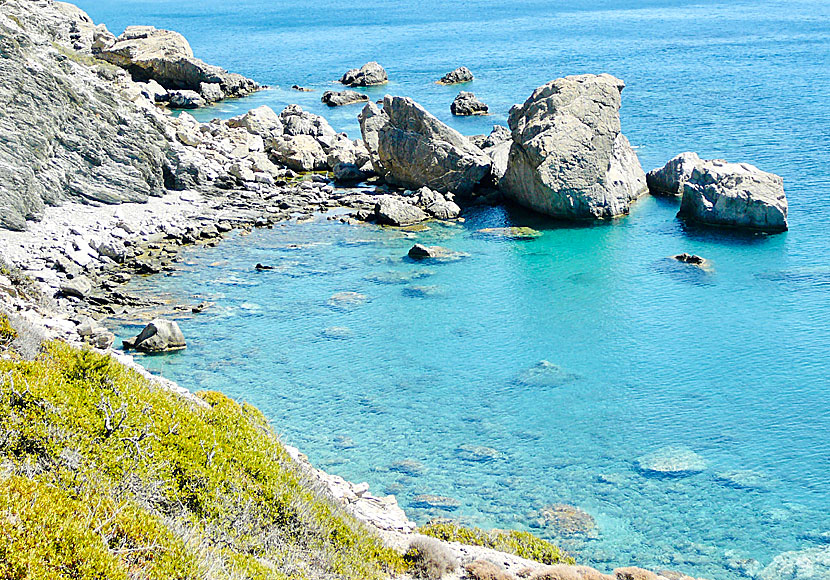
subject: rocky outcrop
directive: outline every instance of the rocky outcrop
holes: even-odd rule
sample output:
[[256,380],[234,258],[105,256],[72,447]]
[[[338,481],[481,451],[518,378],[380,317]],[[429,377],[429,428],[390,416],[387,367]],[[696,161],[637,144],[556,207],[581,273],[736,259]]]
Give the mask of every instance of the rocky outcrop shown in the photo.
[[178,325],[175,321],[171,321],[157,318],[151,322],[131,341],[124,341],[124,347],[153,353],[158,352],[167,352],[186,348],[186,343],[183,335]]
[[202,95],[206,102],[214,102],[218,94],[215,88],[208,85],[217,85],[223,97],[243,97],[261,88],[256,82],[243,76],[206,63],[194,57],[192,50],[186,39],[177,32],[157,29],[151,26],[131,26],[109,46],[95,51],[99,58],[128,70],[135,81],[155,80],[167,89],[188,90],[203,93],[206,84],[210,95]]
[[694,169],[701,163],[701,158],[694,152],[684,152],[671,159],[664,167],[652,170],[646,176],[649,192],[655,195],[681,196],[683,192],[685,183],[691,176]]
[[56,41],[68,36],[76,21],[50,5],[36,7],[24,0],[10,0],[0,6],[0,100],[4,104],[0,127],[0,228],[25,229],[27,219],[38,219],[46,206],[70,200],[112,204],[128,201],[142,201],[163,191],[165,168],[175,162],[155,110],[135,89],[125,72],[108,64],[99,64]]
[[346,72],[340,79],[340,83],[349,86],[373,86],[386,84],[388,81],[388,77],[384,68],[378,62],[372,61],[367,63],[358,69],[352,69]]
[[765,172],[751,165],[743,163],[730,163],[720,160],[700,161],[692,171],[690,176],[683,183],[683,195],[678,216],[690,221],[711,225],[776,232],[788,229],[787,215],[788,207],[782,178],[774,174]]
[[342,91],[325,91],[320,100],[330,107],[342,106],[362,102],[367,102],[369,99],[367,95],[350,90],[346,90]]
[[442,193],[451,192],[467,195],[487,174],[490,167],[490,159],[466,138],[437,119],[410,98],[385,96],[382,111],[372,103],[367,104],[359,118],[364,141],[371,155],[376,172],[391,184],[411,188],[425,186]]
[[523,105],[512,107],[509,118],[512,141],[506,173],[498,184],[506,196],[531,209],[551,216],[570,219],[590,219],[611,218],[628,213],[630,202],[646,191],[645,175],[631,146],[621,132],[619,112],[624,83],[609,74],[572,76],[555,80],[537,89]]
[[477,98],[473,92],[461,91],[452,102],[450,108],[452,114],[456,116],[465,116],[486,115],[490,112],[488,106]]
[[420,222],[428,218],[427,214],[419,208],[403,201],[393,196],[382,196],[378,201],[375,208],[375,213],[377,222],[382,224],[396,226],[405,226]]
[[464,83],[470,82],[474,80],[474,77],[471,71],[465,66],[461,66],[443,76],[437,83],[439,84],[448,85]]

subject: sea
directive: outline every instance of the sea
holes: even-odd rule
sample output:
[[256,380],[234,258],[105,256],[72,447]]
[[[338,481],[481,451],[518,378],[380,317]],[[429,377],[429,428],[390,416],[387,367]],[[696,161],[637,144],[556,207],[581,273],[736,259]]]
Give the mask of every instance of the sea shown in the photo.
[[[292,102],[327,118],[334,128],[359,139],[358,105],[329,109],[319,99],[346,71],[375,59],[389,71],[389,85],[364,90],[373,100],[388,94],[409,96],[466,136],[487,133],[538,86],[563,75],[608,72],[624,80],[622,126],[648,172],[682,151],[747,163],[783,176],[789,204],[789,232],[772,235],[691,227],[676,219],[678,200],[644,196],[623,219],[588,225],[559,222],[512,207],[471,207],[461,223],[435,223],[410,231],[344,223],[321,216],[230,237],[216,248],[188,248],[174,274],[134,280],[130,288],[184,303],[211,302],[204,314],[179,318],[189,348],[176,354],[141,358],[141,363],[193,390],[216,389],[262,408],[283,440],[302,449],[318,467],[371,486],[372,494],[393,494],[417,523],[446,518],[481,527],[527,530],[560,544],[580,562],[606,571],[625,565],[674,570],[714,580],[816,578],[808,570],[776,575],[782,561],[812,554],[830,544],[830,2],[823,0],[637,1],[371,0],[78,0],[78,4],[117,35],[133,23],[177,30],[187,37],[197,57],[268,84],[268,90],[194,113],[200,120],[229,117],[264,104],[278,111]],[[415,242],[442,245],[467,255],[455,261],[424,265],[405,257]],[[454,118],[448,107],[459,90],[470,90],[491,107],[489,117]],[[443,74],[463,64],[472,70],[476,80],[460,87],[435,84]],[[647,469],[656,453],[679,463],[695,459],[684,473],[668,474]],[[516,241],[481,229],[530,226],[542,236]],[[680,252],[699,254],[710,262],[705,270],[669,258]],[[116,328],[121,338],[137,334],[135,322]],[[315,90],[304,94],[290,89],[295,83]],[[257,262],[274,266],[274,271],[254,271]]]

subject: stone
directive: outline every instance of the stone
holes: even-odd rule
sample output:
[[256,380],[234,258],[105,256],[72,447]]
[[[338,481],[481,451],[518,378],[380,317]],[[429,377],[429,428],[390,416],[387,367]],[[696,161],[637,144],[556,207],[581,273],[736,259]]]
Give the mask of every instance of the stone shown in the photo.
[[[515,240],[530,240],[542,237],[542,232],[526,226],[511,226],[509,227],[499,227],[483,228],[476,231],[478,233],[493,237]],[[544,363],[547,361],[541,361]]]
[[301,172],[322,171],[328,169],[327,158],[325,151],[318,141],[311,135],[301,134],[292,136],[285,135],[269,139],[267,147],[272,159],[275,163],[283,165],[295,171]]
[[322,330],[320,334],[323,338],[340,340],[354,337],[354,332],[350,328],[342,326],[331,326]]
[[307,135],[314,137],[322,143],[330,143],[337,134],[324,117],[304,111],[299,105],[289,105],[280,113],[279,118],[283,126],[283,133],[288,136]]
[[89,279],[85,276],[81,275],[62,282],[59,289],[61,294],[68,297],[73,297],[81,299],[84,299],[91,294],[93,288]]
[[555,504],[541,509],[539,515],[537,522],[540,527],[549,527],[554,529],[557,533],[568,536],[573,535],[596,536],[596,523],[594,519],[591,515],[577,507],[566,504]]
[[334,181],[338,183],[346,183],[353,184],[361,181],[365,179],[366,175],[356,164],[339,162],[332,169]]
[[256,82],[234,73],[230,73],[219,67],[210,65],[194,57],[192,50],[185,38],[177,32],[157,29],[151,26],[129,26],[114,44],[97,53],[96,57],[128,70],[135,81],[155,80],[163,86],[169,89],[200,91],[202,83],[211,84],[218,84],[223,95],[229,97],[241,97],[252,93],[260,88]]
[[703,472],[707,467],[705,459],[686,446],[667,446],[637,458],[635,463],[638,469],[645,474],[672,477],[684,477]]
[[369,101],[369,97],[367,95],[350,90],[345,90],[343,91],[328,91],[324,92],[321,98],[321,102],[331,107],[341,106]]
[[400,226],[404,226],[414,224],[426,220],[429,216],[422,210],[418,207],[401,200],[393,196],[382,196],[377,202],[374,210],[377,222],[385,225]]
[[458,509],[462,504],[456,499],[444,496],[429,494],[420,494],[415,496],[411,504],[414,508],[438,509],[446,511],[452,511]]
[[208,83],[202,82],[200,85],[200,93],[203,99],[208,103],[215,103],[224,99],[225,97],[220,85],[217,83]]
[[488,174],[490,167],[490,158],[459,133],[438,120],[410,98],[385,96],[381,113],[373,103],[368,103],[359,118],[364,141],[369,152],[376,172],[391,184],[411,188],[426,186],[442,193],[468,194]]
[[700,266],[704,265],[707,261],[705,259],[699,256],[692,254],[684,253],[672,256],[673,259],[682,263]]
[[563,386],[576,380],[580,377],[573,373],[568,372],[558,365],[545,360],[543,360],[521,373],[517,378],[517,382],[521,385],[528,387],[539,388],[553,388]]
[[471,82],[475,79],[471,71],[466,66],[461,66],[446,74],[437,82],[439,84],[448,85]]
[[164,102],[169,100],[169,92],[157,82],[151,79],[145,83],[141,83],[141,91],[148,99],[155,103]]
[[191,90],[174,90],[169,92],[169,99],[168,103],[171,108],[194,109],[204,106],[206,102],[199,93]]
[[767,489],[770,483],[770,479],[763,474],[756,471],[743,469],[745,470],[734,470],[719,472],[714,475],[715,480],[725,486],[737,489],[764,491]]
[[702,162],[697,153],[685,152],[678,155],[666,163],[664,167],[652,170],[646,176],[647,183],[650,193],[657,195],[679,196],[683,194],[685,182],[690,178],[695,167]]
[[369,86],[382,85],[388,83],[388,77],[386,72],[380,64],[374,61],[370,61],[358,69],[352,69],[346,72],[339,81],[346,86]]
[[243,115],[230,118],[226,122],[229,127],[234,128],[245,128],[250,134],[261,136],[262,138],[275,137],[283,134],[283,126],[279,116],[268,106],[264,105],[248,111]]
[[490,462],[503,458],[502,454],[495,449],[484,446],[468,444],[461,444],[456,449],[456,455],[463,460],[473,462]]
[[555,217],[569,219],[606,219],[628,214],[631,202],[647,190],[645,175],[631,146],[621,132],[619,112],[624,83],[609,74],[573,76],[554,80],[536,89],[523,105],[516,105],[510,110],[509,125],[513,136],[505,175],[498,181],[500,188],[508,198],[535,211]]
[[399,461],[390,465],[389,470],[412,477],[416,477],[422,475],[426,470],[425,466],[421,462],[414,460],[409,459],[405,460]]
[[185,339],[177,323],[173,321],[157,318],[149,323],[134,340],[130,341],[130,343],[134,349],[152,353],[159,352],[165,352],[179,350],[186,348],[186,344]]
[[292,85],[291,89],[300,92],[313,92],[313,89],[300,86],[300,85],[296,84]]
[[485,115],[489,114],[489,110],[488,106],[477,98],[474,93],[470,92],[462,91],[455,98],[451,104],[450,109],[452,114],[456,116],[466,116]]
[[467,256],[468,254],[456,251],[440,246],[427,246],[420,244],[415,244],[408,252],[409,258],[416,260],[455,261]]
[[788,206],[782,178],[745,163],[731,163],[721,160],[701,161],[693,170],[690,176],[684,183],[683,195],[678,216],[688,221],[709,225],[775,232],[788,230],[787,214]]

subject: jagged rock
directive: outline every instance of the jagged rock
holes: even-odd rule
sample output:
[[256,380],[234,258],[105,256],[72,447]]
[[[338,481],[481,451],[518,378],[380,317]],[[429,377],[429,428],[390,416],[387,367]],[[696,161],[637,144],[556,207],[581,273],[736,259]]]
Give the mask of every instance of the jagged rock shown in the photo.
[[510,151],[512,144],[512,136],[510,130],[506,127],[499,125],[494,125],[492,132],[487,136],[481,136],[478,146],[490,157],[491,161],[490,180],[493,186],[497,187],[507,170]]
[[388,77],[386,72],[381,65],[374,61],[367,63],[358,69],[352,69],[346,72],[340,80],[341,83],[348,86],[372,86],[384,84],[388,82]]
[[230,118],[226,122],[229,127],[236,128],[241,127],[247,129],[249,133],[263,137],[261,138],[275,137],[283,134],[283,126],[279,116],[268,106],[264,105],[248,111],[248,112],[242,115]]
[[335,182],[340,183],[356,183],[365,179],[366,175],[356,164],[339,162],[332,169]]
[[636,567],[626,567],[622,568],[618,568],[613,571],[616,580],[663,580],[661,576],[651,571]]
[[640,457],[635,461],[639,470],[647,474],[677,477],[692,475],[704,471],[707,466],[705,459],[687,447],[683,446],[667,446]]
[[313,89],[308,88],[300,86],[295,84],[296,85],[292,85],[291,89],[300,92],[313,92]]
[[513,141],[509,154],[507,170],[498,185],[506,196],[531,209],[556,217],[572,219],[610,218],[628,213],[630,202],[646,191],[645,175],[633,150],[625,137],[621,134],[619,112],[623,82],[607,74],[574,76],[558,79],[538,88],[524,104],[511,109],[509,120]]
[[206,102],[199,93],[191,90],[173,90],[169,92],[169,105],[171,108],[194,109],[204,106]]
[[164,352],[184,349],[186,345],[184,337],[178,325],[175,321],[171,321],[163,319],[153,319],[141,332],[133,341],[124,341],[125,348],[132,348],[143,351],[150,352]]
[[671,257],[678,262],[698,266],[703,266],[707,264],[707,260],[699,256],[692,254],[682,253]]
[[283,131],[285,135],[293,136],[300,135],[309,135],[319,139],[321,142],[330,143],[337,133],[334,130],[323,117],[305,111],[298,105],[288,105],[280,114],[280,120],[283,126]]
[[404,226],[413,224],[428,219],[428,215],[418,207],[405,202],[394,196],[382,196],[378,201],[375,207],[375,213],[378,223],[396,226]]
[[200,85],[200,93],[203,99],[208,103],[215,103],[224,99],[225,97],[224,93],[218,83],[208,83],[202,82]]
[[69,48],[56,48],[72,24],[54,5],[35,6],[23,0],[9,0],[3,4],[0,22],[0,98],[3,110],[0,126],[0,227],[25,230],[27,219],[38,219],[46,205],[57,205],[66,200],[112,203],[147,201],[148,196],[163,194],[164,167],[173,163],[175,158],[161,128],[147,116],[160,113],[146,110],[147,102],[142,98],[140,104],[123,98],[113,83],[100,77],[95,70],[72,60],[65,55]]
[[702,161],[696,153],[690,152],[685,152],[678,155],[666,163],[664,167],[650,171],[646,177],[649,190],[653,195],[675,195],[679,196],[683,194],[685,182],[691,177],[693,171]]
[[169,94],[167,90],[154,80],[150,80],[145,83],[137,83],[140,85],[141,91],[149,100],[155,103],[165,102],[169,100]]
[[457,204],[440,193],[432,190],[425,186],[415,192],[413,197],[415,205],[419,206],[432,216],[438,219],[446,220],[455,218],[459,216],[461,209]]
[[471,82],[475,79],[472,73],[466,66],[461,66],[443,76],[437,83],[447,85]]
[[277,163],[299,172],[322,171],[328,169],[326,153],[318,141],[311,135],[300,134],[292,136],[286,135],[273,138],[268,140],[268,149],[273,160]]
[[128,70],[136,81],[155,80],[168,89],[200,91],[202,83],[218,84],[223,94],[230,97],[242,97],[258,90],[260,86],[254,81],[234,73],[230,73],[219,67],[207,64],[195,57],[186,39],[177,32],[162,30],[149,26],[131,26],[110,46],[96,54],[100,58]]
[[452,114],[456,116],[463,116],[486,115],[490,112],[487,105],[481,101],[471,92],[461,91],[452,102],[450,108]]
[[703,161],[696,165],[688,179],[684,183],[683,195],[678,216],[690,221],[713,225],[775,232],[788,230],[787,214],[788,206],[782,178],[774,174],[765,172],[751,165],[743,163],[730,163],[720,160]]
[[60,293],[65,296],[74,297],[82,299],[86,298],[92,291],[92,285],[89,279],[85,276],[81,275],[65,281],[60,286]]
[[410,98],[385,96],[381,113],[373,103],[368,103],[359,118],[363,137],[377,173],[390,183],[411,188],[426,186],[443,193],[449,192],[468,194],[490,170],[490,159],[460,134],[437,119]]
[[331,107],[342,106],[355,103],[366,102],[369,100],[368,96],[364,94],[349,90],[342,91],[325,91],[321,98],[321,102]]

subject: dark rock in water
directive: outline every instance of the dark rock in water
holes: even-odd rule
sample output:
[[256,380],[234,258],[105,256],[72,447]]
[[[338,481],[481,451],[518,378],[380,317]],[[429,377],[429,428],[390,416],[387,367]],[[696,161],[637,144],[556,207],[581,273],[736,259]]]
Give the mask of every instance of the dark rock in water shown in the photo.
[[463,460],[473,462],[488,462],[498,460],[503,458],[503,455],[495,449],[489,447],[469,444],[461,444],[456,450],[456,455]]
[[199,93],[189,90],[175,90],[169,92],[169,105],[171,108],[194,109],[204,106],[206,102]]
[[543,360],[532,367],[521,373],[517,379],[518,384],[530,387],[558,387],[574,381],[578,379],[579,375],[566,371],[560,366],[545,360]]
[[313,92],[313,89],[308,88],[300,86],[295,84],[296,85],[292,85],[291,89],[300,92]]
[[345,90],[343,91],[325,91],[321,98],[321,102],[331,107],[341,106],[363,102],[368,102],[369,100],[367,95],[350,90]]
[[535,522],[537,527],[549,527],[554,529],[557,533],[568,536],[576,535],[591,536],[596,536],[596,523],[594,519],[591,515],[577,507],[566,504],[555,504],[541,509]]
[[261,271],[270,270],[274,270],[274,266],[268,265],[264,265],[260,263],[255,264],[255,269]]
[[469,255],[468,254],[451,250],[441,246],[425,246],[421,244],[415,244],[408,252],[409,257],[416,260],[420,260],[431,259],[441,261],[451,261],[460,259]]
[[421,462],[414,460],[409,459],[400,461],[394,463],[389,467],[390,471],[398,472],[411,477],[416,477],[422,475],[426,470],[425,466]]
[[341,83],[348,86],[372,86],[384,84],[388,82],[388,77],[386,72],[379,63],[372,61],[367,63],[358,69],[352,69],[346,72],[340,80]]
[[342,183],[356,183],[366,179],[366,175],[355,163],[347,163],[339,162],[333,168],[333,175],[335,182]]
[[201,313],[210,306],[211,306],[211,303],[207,302],[202,302],[197,305],[196,305],[191,308],[192,313],[196,314]]
[[465,116],[486,115],[490,112],[488,106],[477,98],[474,93],[470,92],[462,91],[456,97],[451,104],[450,109],[452,114],[456,116]]
[[448,85],[471,82],[475,79],[471,71],[466,66],[461,66],[443,76],[437,83],[440,84]]
[[707,467],[705,459],[687,447],[683,446],[667,446],[638,458],[635,463],[636,467],[645,474],[672,477],[683,477],[703,472]]
[[683,253],[677,255],[672,258],[680,262],[693,265],[702,265],[707,262],[705,259],[699,256],[693,254]]
[[163,319],[155,319],[147,325],[136,338],[131,341],[124,341],[125,348],[134,348],[138,350],[154,353],[171,351],[184,349],[186,345],[184,337],[178,325],[175,321],[171,321]]
[[415,496],[411,505],[412,507],[426,509],[439,509],[447,511],[451,511],[459,508],[461,504],[458,500],[449,497],[429,494],[422,494]]

